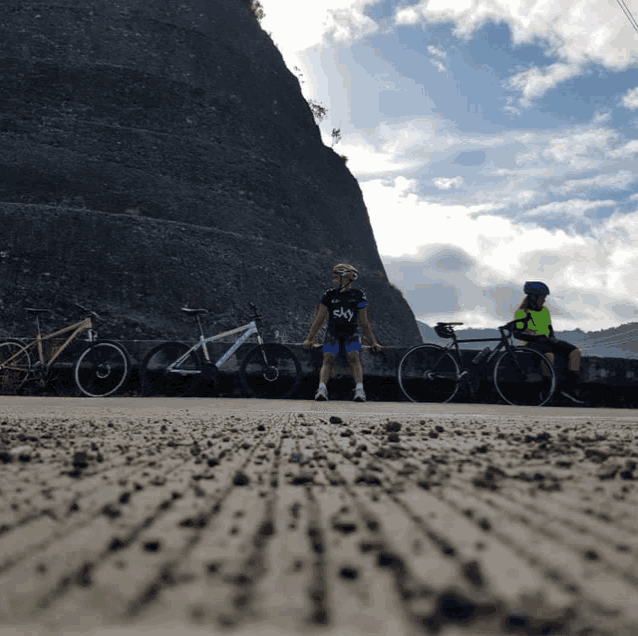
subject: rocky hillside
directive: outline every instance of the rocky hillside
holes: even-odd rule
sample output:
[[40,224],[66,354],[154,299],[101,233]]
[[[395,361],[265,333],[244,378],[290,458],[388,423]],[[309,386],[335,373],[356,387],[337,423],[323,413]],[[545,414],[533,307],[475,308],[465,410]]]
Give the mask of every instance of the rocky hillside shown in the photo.
[[359,286],[369,294],[376,336],[387,345],[411,345],[421,340],[415,318],[399,290],[389,283],[380,259],[360,189],[340,157],[324,144],[295,77],[288,71],[278,50],[257,22],[246,0],[188,0],[178,3],[149,0],[4,0],[0,25],[0,218],[0,330],[17,336],[30,332],[23,308],[33,305],[54,308],[49,327],[73,317],[72,304],[79,301],[103,315],[102,334],[125,338],[192,336],[194,325],[179,312],[180,306],[204,306],[211,310],[210,329],[227,329],[247,321],[249,301],[259,305],[268,323],[287,341],[300,341],[308,329],[320,296],[331,283],[330,270],[336,262],[349,261],[360,267]]

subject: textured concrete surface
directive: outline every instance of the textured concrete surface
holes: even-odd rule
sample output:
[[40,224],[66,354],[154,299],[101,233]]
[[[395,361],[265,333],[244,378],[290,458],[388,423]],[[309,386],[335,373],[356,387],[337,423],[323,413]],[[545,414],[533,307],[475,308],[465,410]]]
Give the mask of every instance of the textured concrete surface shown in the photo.
[[630,410],[533,408],[475,405],[438,405],[201,399],[129,399],[1,398],[0,403],[0,633],[148,633],[279,634],[565,634],[638,634],[638,586],[636,504],[636,413]]

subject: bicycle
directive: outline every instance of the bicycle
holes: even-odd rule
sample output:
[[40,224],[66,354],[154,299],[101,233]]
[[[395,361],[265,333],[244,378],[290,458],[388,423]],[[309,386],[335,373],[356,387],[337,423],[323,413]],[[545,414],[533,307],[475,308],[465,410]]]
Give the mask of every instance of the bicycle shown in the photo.
[[[301,365],[293,352],[283,344],[265,344],[261,334],[262,317],[252,302],[250,306],[253,311],[253,320],[246,325],[209,337],[204,336],[200,316],[210,313],[205,309],[182,308],[183,312],[197,319],[200,335],[199,341],[191,347],[181,342],[169,342],[158,345],[147,354],[141,366],[142,395],[162,394],[177,397],[191,394],[201,378],[214,383],[220,368],[251,335],[257,335],[258,345],[249,351],[240,366],[240,380],[248,396],[264,398],[273,397],[286,398],[293,394],[301,382]],[[216,363],[212,361],[207,344],[238,333],[245,331]]]
[[[26,344],[18,339],[8,339],[0,342],[0,394],[19,393],[27,382],[35,382],[41,389],[51,383],[56,391],[54,384],[56,376],[52,371],[73,363],[59,363],[59,358],[72,342],[79,340],[81,334],[86,333],[88,345],[80,353],[73,366],[74,383],[82,394],[89,397],[105,397],[114,393],[122,387],[129,377],[131,366],[129,354],[120,344],[109,340],[99,340],[96,332],[93,328],[93,318],[100,318],[96,313],[76,304],[78,308],[89,315],[80,321],[48,334],[42,335],[39,318],[40,314],[51,312],[47,309],[25,308],[28,313],[35,314],[36,330],[36,337]],[[59,338],[65,334],[71,334],[58,346],[51,341],[55,338]],[[45,349],[44,343],[51,343]]]
[[398,365],[398,380],[405,397],[414,402],[439,402],[446,403],[453,399],[461,385],[466,385],[473,397],[478,390],[478,377],[462,365],[459,343],[474,342],[500,342],[494,349],[481,351],[472,361],[478,364],[484,356],[486,365],[494,361],[492,377],[498,394],[506,403],[517,406],[524,405],[542,406],[550,400],[556,388],[556,379],[553,366],[543,354],[525,346],[513,346],[508,339],[513,335],[519,339],[514,324],[524,322],[524,330],[531,319],[529,315],[524,319],[511,321],[499,328],[500,338],[470,339],[458,340],[453,328],[461,322],[437,323],[434,329],[439,337],[453,339],[447,347],[431,344],[417,345],[406,352]]

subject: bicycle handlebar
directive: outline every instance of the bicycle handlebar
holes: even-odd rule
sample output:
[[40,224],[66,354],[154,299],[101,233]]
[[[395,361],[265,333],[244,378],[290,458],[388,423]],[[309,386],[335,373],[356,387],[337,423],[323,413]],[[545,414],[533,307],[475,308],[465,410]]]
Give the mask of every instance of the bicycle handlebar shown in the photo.
[[89,314],[98,319],[100,318],[98,314],[79,304],[80,303],[75,303],[76,308],[77,307],[84,312]]
[[519,331],[522,329],[514,327],[518,323],[524,323],[522,330],[526,329],[529,322],[532,318],[530,314],[528,313],[525,318],[521,318],[513,320],[497,328],[501,331],[509,330],[510,331]]

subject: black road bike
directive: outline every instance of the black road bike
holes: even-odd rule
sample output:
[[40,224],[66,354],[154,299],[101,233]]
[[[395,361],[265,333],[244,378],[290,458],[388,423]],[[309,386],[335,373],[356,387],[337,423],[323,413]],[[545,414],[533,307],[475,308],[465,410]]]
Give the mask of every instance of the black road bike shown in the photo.
[[526,318],[512,321],[498,328],[500,332],[500,338],[472,339],[458,339],[453,327],[464,324],[459,322],[437,323],[434,329],[438,336],[453,340],[445,347],[434,344],[418,345],[408,350],[399,363],[398,380],[405,397],[414,402],[433,402],[446,403],[452,400],[462,387],[475,397],[480,382],[477,374],[463,366],[458,343],[479,342],[499,342],[493,350],[485,349],[474,358],[475,363],[493,364],[492,379],[499,396],[508,404],[519,406],[542,406],[552,398],[556,387],[556,376],[552,364],[542,353],[525,346],[514,346],[510,341],[511,337],[526,339],[514,325],[524,323],[524,330],[531,319],[529,313]]

